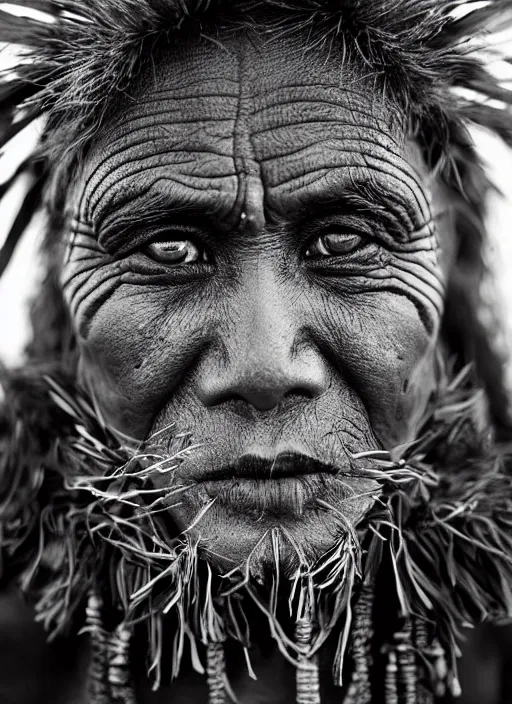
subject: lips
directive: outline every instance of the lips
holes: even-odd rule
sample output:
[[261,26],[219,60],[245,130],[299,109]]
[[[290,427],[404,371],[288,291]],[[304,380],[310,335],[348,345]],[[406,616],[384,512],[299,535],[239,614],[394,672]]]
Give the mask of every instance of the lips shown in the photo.
[[336,474],[338,470],[332,465],[324,463],[317,459],[301,454],[290,452],[282,452],[272,459],[249,454],[241,456],[237,462],[223,466],[219,469],[206,472],[200,479],[205,482],[233,480],[250,480],[269,481],[295,478],[315,474]]
[[338,473],[338,468],[306,455],[290,452],[282,452],[272,459],[249,454],[240,456],[237,462],[203,474],[199,483],[205,490],[208,496],[215,499],[218,508],[222,507],[232,513],[236,513],[262,520],[263,516],[277,520],[301,516],[309,509],[318,510],[318,498],[329,496],[337,499],[346,498],[347,491],[334,476]]

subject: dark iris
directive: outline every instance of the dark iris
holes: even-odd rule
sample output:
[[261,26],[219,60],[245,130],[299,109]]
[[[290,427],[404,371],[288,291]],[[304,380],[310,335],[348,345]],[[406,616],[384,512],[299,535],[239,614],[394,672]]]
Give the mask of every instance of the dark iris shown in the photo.
[[172,264],[183,264],[192,263],[198,261],[202,258],[199,249],[194,243],[189,240],[169,241],[164,240],[151,243],[146,248],[146,253],[155,260],[163,263]]
[[353,233],[330,233],[320,237],[310,246],[306,252],[306,256],[310,258],[319,258],[332,256],[336,256],[352,252],[360,247],[363,241],[363,237]]

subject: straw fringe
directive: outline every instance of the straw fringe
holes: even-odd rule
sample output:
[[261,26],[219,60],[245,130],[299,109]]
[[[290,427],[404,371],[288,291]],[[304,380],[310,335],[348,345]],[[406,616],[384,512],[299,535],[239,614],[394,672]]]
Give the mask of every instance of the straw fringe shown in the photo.
[[[213,692],[225,698],[227,681],[218,674],[224,671],[221,645],[227,637],[237,639],[245,649],[250,645],[250,630],[244,612],[248,599],[261,611],[283,656],[300,668],[299,697],[316,697],[317,674],[311,666],[321,646],[334,629],[340,634],[334,666],[335,682],[341,682],[346,651],[352,655],[354,677],[348,688],[352,698],[370,699],[371,651],[379,652],[371,628],[373,584],[383,566],[393,574],[398,611],[407,627],[402,639],[390,644],[386,678],[387,704],[411,704],[423,689],[457,691],[456,640],[459,625],[512,614],[512,535],[512,476],[505,470],[509,460],[507,453],[490,455],[490,445],[475,446],[473,418],[481,407],[481,397],[466,372],[448,383],[427,414],[421,434],[410,448],[359,455],[369,463],[360,472],[377,480],[382,487],[377,500],[356,530],[347,526],[345,536],[315,565],[308,565],[299,545],[293,544],[299,567],[291,580],[281,575],[281,541],[293,542],[285,530],[276,529],[262,539],[271,541],[275,562],[271,583],[264,588],[253,578],[258,548],[245,564],[221,578],[199,557],[197,540],[190,534],[172,535],[161,511],[163,501],[187,489],[172,482],[174,469],[189,446],[178,438],[175,455],[162,454],[156,447],[125,448],[99,421],[86,398],[62,378],[16,379],[14,397],[6,384],[6,409],[12,411],[13,445],[6,444],[0,480],[0,516],[6,577],[15,578],[36,601],[38,615],[51,633],[59,633],[79,618],[86,588],[101,583],[106,606],[122,629],[109,640],[102,625],[100,597],[92,590],[86,609],[86,625],[92,639],[91,686],[97,704],[105,704],[105,668],[110,656],[112,685],[124,686],[119,676],[127,671],[129,638],[123,629],[138,621],[148,624],[149,674],[158,686],[163,655],[162,618],[174,614],[177,626],[172,646],[172,675],[177,676],[187,642],[196,671],[202,671],[194,639],[208,645]],[[282,624],[278,606],[282,594],[287,594],[299,637],[291,639]],[[460,448],[459,435],[466,442],[469,432],[473,460],[450,460],[449,448]],[[21,424],[20,393],[37,412]],[[168,474],[169,486],[157,491],[151,480],[154,472]],[[33,440],[43,418],[48,424],[43,449]],[[21,573],[8,575],[12,565],[22,564]],[[60,429],[52,441],[51,428]],[[324,510],[338,511],[325,503]]]

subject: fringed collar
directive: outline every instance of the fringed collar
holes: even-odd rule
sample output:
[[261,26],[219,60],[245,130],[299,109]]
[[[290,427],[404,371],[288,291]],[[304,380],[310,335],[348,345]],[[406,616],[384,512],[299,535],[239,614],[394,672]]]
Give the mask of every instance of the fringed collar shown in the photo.
[[[104,603],[111,629],[127,642],[134,623],[146,622],[149,648],[148,668],[157,686],[160,680],[163,618],[173,618],[176,625],[172,653],[172,675],[176,677],[187,642],[195,670],[206,671],[195,644],[204,643],[211,658],[226,639],[238,640],[250,663],[251,631],[244,614],[244,603],[261,610],[283,655],[299,668],[312,661],[329,634],[339,634],[333,669],[335,682],[349,684],[346,702],[369,702],[376,674],[385,681],[387,701],[406,701],[407,690],[442,693],[447,687],[455,695],[459,690],[456,672],[457,641],[460,627],[512,616],[512,480],[507,470],[510,461],[508,451],[496,447],[487,428],[484,398],[467,369],[442,388],[427,410],[415,443],[393,450],[359,454],[359,460],[368,459],[368,468],[360,471],[378,482],[380,489],[373,505],[356,529],[350,528],[324,559],[309,565],[296,545],[299,568],[286,584],[289,601],[289,620],[296,623],[295,637],[281,621],[279,608],[284,578],[279,575],[279,545],[291,538],[280,528],[270,534],[276,560],[273,580],[264,586],[252,577],[250,562],[221,577],[214,575],[189,533],[177,535],[169,523],[166,506],[186,488],[172,482],[172,473],[183,454],[193,451],[184,441],[171,458],[160,450],[156,438],[138,447],[126,445],[99,419],[86,395],[63,372],[38,370],[4,374],[5,398],[1,423],[0,520],[4,577],[17,583],[34,602],[38,618],[51,636],[87,628],[91,631]],[[166,489],[156,488],[152,481],[156,474],[168,473],[170,480]],[[386,618],[379,616],[378,601],[386,598]],[[84,622],[86,597],[93,617]]]

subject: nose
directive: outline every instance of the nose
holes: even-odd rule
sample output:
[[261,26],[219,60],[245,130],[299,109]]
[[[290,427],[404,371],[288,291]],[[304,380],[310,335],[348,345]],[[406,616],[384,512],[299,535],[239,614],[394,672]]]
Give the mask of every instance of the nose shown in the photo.
[[257,281],[247,282],[248,292],[241,297],[231,324],[224,327],[215,346],[208,355],[200,375],[198,394],[202,402],[208,407],[231,401],[242,401],[256,410],[262,412],[272,410],[288,399],[304,400],[316,398],[322,394],[328,383],[326,364],[320,352],[301,328],[299,311],[274,281],[265,280],[260,276]]

